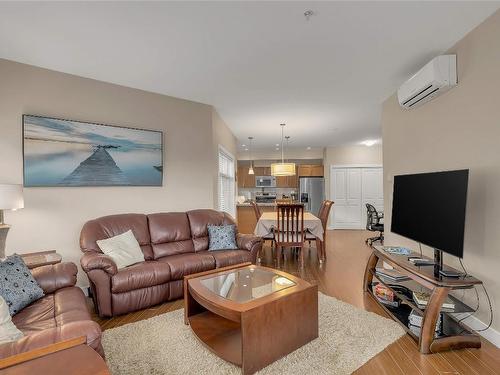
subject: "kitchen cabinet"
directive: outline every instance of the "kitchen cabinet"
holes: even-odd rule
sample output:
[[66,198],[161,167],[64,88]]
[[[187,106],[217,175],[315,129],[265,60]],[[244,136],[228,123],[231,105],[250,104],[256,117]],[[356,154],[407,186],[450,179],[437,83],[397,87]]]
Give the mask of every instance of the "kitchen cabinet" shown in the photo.
[[298,173],[299,177],[323,177],[324,175],[324,169],[323,165],[299,165],[298,168]]
[[292,176],[280,176],[276,177],[276,187],[279,188],[298,188],[298,177],[299,176],[296,175]]
[[238,168],[238,176],[237,174],[238,182],[238,187],[241,188],[254,188],[255,186],[255,175],[252,175],[248,174],[249,169],[250,168],[245,166],[241,166],[239,167]]
[[255,176],[271,176],[271,168],[269,167],[254,167]]

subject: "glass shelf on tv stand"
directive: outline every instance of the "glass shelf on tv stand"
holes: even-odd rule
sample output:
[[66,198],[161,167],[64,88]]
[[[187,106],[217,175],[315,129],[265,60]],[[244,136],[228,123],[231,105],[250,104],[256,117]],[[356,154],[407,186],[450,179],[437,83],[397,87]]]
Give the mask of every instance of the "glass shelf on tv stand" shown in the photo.
[[[375,270],[372,270],[373,277],[382,284],[390,289],[401,301],[403,303],[409,306],[422,316],[425,312],[425,307],[420,306],[410,297],[396,290],[392,286],[400,286],[405,287],[412,291],[431,293],[432,291],[426,288],[417,282],[410,279],[402,281],[393,281],[385,277],[376,274]],[[473,312],[476,310],[466,304],[453,295],[449,294],[448,297],[455,305],[454,309],[442,309],[442,313],[448,314],[467,313]]]

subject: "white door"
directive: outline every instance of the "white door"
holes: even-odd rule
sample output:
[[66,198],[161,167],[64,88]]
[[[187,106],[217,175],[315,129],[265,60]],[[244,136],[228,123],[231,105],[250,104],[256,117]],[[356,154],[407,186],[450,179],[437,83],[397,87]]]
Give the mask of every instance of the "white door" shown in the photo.
[[332,166],[330,170],[330,196],[334,203],[330,216],[330,226],[336,229],[363,229],[366,225],[366,203],[373,204],[379,210],[383,211],[383,175],[382,168],[378,167],[334,167]]
[[383,192],[383,172],[382,168],[362,168],[362,222],[366,224],[367,216],[366,203],[372,204],[379,212],[383,212],[384,207]]
[[359,228],[362,219],[361,212],[361,168],[334,168],[331,180],[331,188],[334,205],[332,211],[332,221],[334,228],[341,229],[346,229]]

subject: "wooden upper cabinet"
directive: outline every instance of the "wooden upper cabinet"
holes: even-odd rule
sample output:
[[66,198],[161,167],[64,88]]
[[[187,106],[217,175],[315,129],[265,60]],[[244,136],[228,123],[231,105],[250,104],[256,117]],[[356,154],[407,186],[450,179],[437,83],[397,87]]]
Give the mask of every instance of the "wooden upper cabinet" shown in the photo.
[[250,167],[243,166],[239,166],[238,169],[237,180],[238,178],[238,187],[241,188],[251,188],[255,187],[255,175],[252,175],[248,174],[249,168]]
[[323,177],[324,173],[324,169],[323,165],[299,165],[298,168],[298,173],[299,177]]

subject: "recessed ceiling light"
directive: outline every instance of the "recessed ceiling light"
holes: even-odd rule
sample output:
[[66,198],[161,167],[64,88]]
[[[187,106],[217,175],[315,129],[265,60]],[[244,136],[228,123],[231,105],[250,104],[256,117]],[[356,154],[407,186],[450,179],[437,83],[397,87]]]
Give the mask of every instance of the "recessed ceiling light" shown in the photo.
[[279,147],[276,147],[276,150],[279,150]]
[[277,147],[279,147],[279,144],[274,145]]
[[311,150],[311,147],[309,146],[308,145],[307,150]]
[[366,141],[362,141],[361,144],[362,144],[369,147],[375,145],[377,142],[377,140],[364,140]]
[[242,147],[246,147],[246,145],[244,144],[241,145]]

